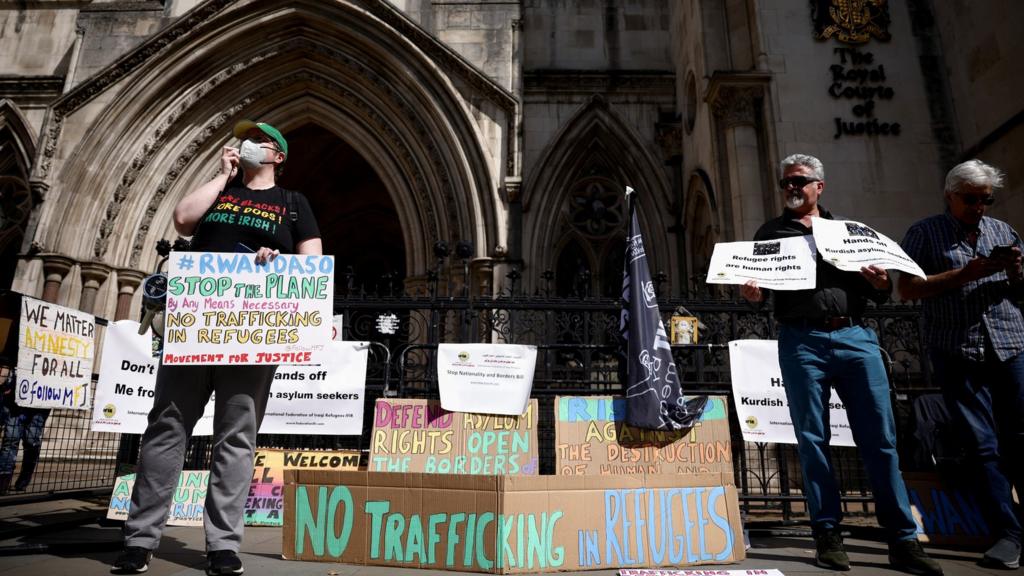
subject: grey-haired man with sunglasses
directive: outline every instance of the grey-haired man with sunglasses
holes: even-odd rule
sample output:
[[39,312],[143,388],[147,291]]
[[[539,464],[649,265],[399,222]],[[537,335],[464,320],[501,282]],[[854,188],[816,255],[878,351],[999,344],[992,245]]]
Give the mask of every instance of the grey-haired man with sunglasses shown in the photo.
[[[896,449],[896,426],[891,406],[889,384],[875,332],[863,324],[863,312],[869,300],[881,303],[889,299],[892,285],[886,270],[872,265],[857,272],[846,272],[826,263],[818,255],[814,290],[774,291],[774,315],[779,323],[779,361],[798,447],[806,496],[816,543],[815,564],[833,570],[851,570],[841,534],[842,506],[829,446],[830,437],[829,414],[830,391],[833,386],[846,407],[852,432],[870,479],[879,522],[886,530],[889,541],[889,562],[895,568],[919,575],[940,576],[943,570],[919,545]],[[765,223],[755,234],[755,241],[812,235],[812,217],[835,218],[818,202],[825,189],[824,167],[818,158],[796,153],[781,162],[781,186],[785,208],[782,215]],[[741,287],[741,295],[750,302],[763,302],[769,293],[752,282]]]
[[984,215],[1005,178],[1001,170],[977,160],[970,160],[952,168],[945,179],[946,212],[915,223],[908,231],[901,246],[925,270],[926,278],[901,274],[897,286],[905,300],[922,300],[926,344],[951,417],[965,433],[968,451],[979,467],[980,492],[996,541],[985,554],[981,563],[1010,570],[1019,567],[1022,522],[1019,508],[1013,503],[1012,488],[1024,495],[1024,316],[1021,309],[1024,286],[1021,238],[1009,224]]

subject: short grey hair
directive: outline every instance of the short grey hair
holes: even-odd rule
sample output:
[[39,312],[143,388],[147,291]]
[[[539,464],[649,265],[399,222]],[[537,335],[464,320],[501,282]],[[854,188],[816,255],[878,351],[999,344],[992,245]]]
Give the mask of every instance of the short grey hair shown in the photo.
[[965,184],[973,187],[990,188],[994,190],[1002,187],[1004,182],[1004,172],[977,159],[972,159],[957,165],[948,172],[945,179],[945,193],[959,193]]
[[819,180],[824,180],[824,168],[822,162],[815,157],[803,154],[792,154],[781,161],[780,166],[780,174],[785,172],[786,169],[791,166],[801,166],[809,169],[814,177]]

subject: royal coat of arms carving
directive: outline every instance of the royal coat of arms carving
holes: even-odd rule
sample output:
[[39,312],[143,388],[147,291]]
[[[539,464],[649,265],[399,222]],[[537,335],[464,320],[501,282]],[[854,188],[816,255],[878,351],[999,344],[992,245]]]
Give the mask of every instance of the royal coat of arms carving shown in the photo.
[[845,43],[854,44],[866,43],[872,37],[887,42],[891,37],[888,28],[890,20],[887,0],[811,0],[812,10],[812,18],[814,22],[816,39],[825,40],[832,38]]

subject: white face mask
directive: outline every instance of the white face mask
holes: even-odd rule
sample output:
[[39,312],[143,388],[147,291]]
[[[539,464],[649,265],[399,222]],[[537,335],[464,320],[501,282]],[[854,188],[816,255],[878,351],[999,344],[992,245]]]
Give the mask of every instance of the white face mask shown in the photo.
[[266,163],[273,163],[264,161],[266,153],[259,143],[247,139],[242,142],[239,151],[240,162],[245,170],[253,170],[257,169],[262,165]]

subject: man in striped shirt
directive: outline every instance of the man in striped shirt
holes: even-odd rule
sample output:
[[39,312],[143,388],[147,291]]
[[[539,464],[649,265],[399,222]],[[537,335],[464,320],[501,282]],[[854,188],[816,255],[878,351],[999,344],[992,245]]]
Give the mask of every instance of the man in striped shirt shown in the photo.
[[983,563],[1010,570],[1019,566],[1022,523],[1013,503],[1012,486],[1024,495],[1024,317],[1020,308],[1024,290],[1021,237],[1007,223],[985,216],[986,208],[994,202],[993,190],[1001,188],[1004,176],[1000,170],[975,159],[954,167],[945,177],[946,212],[917,222],[908,230],[901,247],[925,270],[926,279],[901,273],[897,286],[904,300],[922,300],[926,341],[935,373],[939,378],[950,413],[963,431],[981,468],[981,491],[998,541],[984,554]]

